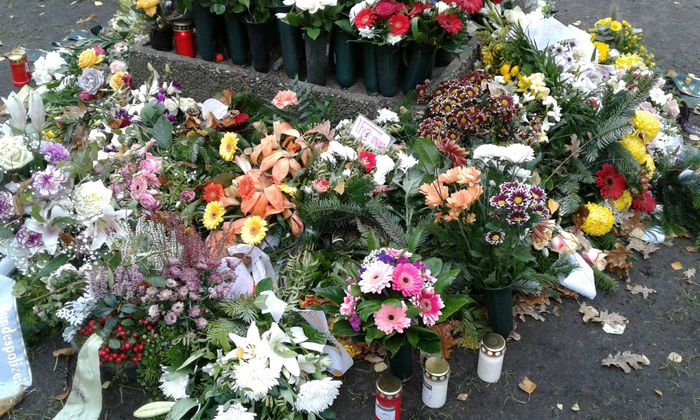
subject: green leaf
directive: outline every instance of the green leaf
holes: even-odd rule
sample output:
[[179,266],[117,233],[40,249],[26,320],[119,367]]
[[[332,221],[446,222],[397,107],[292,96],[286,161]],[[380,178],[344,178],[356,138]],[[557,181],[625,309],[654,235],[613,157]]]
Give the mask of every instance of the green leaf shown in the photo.
[[389,351],[392,356],[396,354],[402,345],[408,345],[404,339],[404,335],[395,333],[384,341],[384,347]]
[[156,142],[160,148],[167,149],[171,147],[172,143],[172,135],[173,127],[172,123],[163,114],[156,122],[153,128],[152,135]]
[[419,226],[412,230],[408,239],[407,248],[408,252],[414,252],[420,243],[423,234],[425,230],[425,226]]
[[435,169],[441,165],[441,158],[440,153],[435,144],[432,140],[424,138],[418,138],[413,144],[413,148],[419,158],[420,162],[428,173],[433,173]]
[[371,300],[367,301],[360,302],[357,306],[357,311],[362,321],[367,321],[372,314],[378,311],[381,307],[381,302],[377,300]]
[[196,351],[179,366],[176,370],[180,370],[187,366],[201,357],[205,354],[207,349],[203,348]]
[[36,276],[36,278],[41,278],[51,274],[64,264],[69,260],[69,256],[63,254],[56,257],[47,264]]
[[461,270],[457,269],[455,269],[442,273],[437,277],[437,281],[434,285],[435,292],[440,294],[444,293],[446,290],[453,282],[459,274]]
[[177,401],[171,408],[166,417],[166,420],[179,420],[185,417],[188,412],[193,408],[199,405],[198,401],[194,399],[189,398],[185,398]]
[[116,350],[121,348],[121,344],[119,340],[115,339],[110,339],[108,343],[109,348]]
[[430,258],[428,259],[423,261],[429,268],[433,274],[434,275],[441,272],[442,271],[443,261],[437,258]]
[[141,120],[148,126],[152,126],[158,119],[163,114],[158,107],[156,101],[154,100],[144,106],[140,114]]
[[343,300],[345,296],[345,293],[343,289],[339,287],[325,287],[321,288],[315,288],[314,293],[319,296],[326,298],[339,305],[342,304]]
[[344,319],[340,319],[334,323],[332,331],[333,335],[339,337],[348,337],[357,336],[360,334],[354,331],[348,321]]
[[321,30],[321,29],[316,27],[312,27],[307,29],[306,32],[309,38],[313,39],[311,40],[316,40],[320,34]]
[[135,324],[134,320],[131,318],[126,318],[120,321],[121,325],[127,327],[134,326]]
[[273,291],[274,286],[271,278],[265,278],[255,285],[256,296],[257,295],[264,291]]
[[449,317],[460,309],[464,306],[472,302],[470,298],[466,296],[457,296],[453,295],[451,296],[442,296],[445,307],[441,310],[441,315],[437,322],[440,323],[445,322]]
[[176,403],[168,401],[159,401],[146,404],[142,406],[133,413],[133,416],[137,418],[149,418],[163,415],[169,412]]
[[376,250],[380,248],[379,241],[374,230],[370,229],[368,232],[367,236],[367,240],[368,250],[372,251]]
[[122,313],[131,314],[137,312],[139,308],[135,305],[130,303],[127,303],[122,305],[120,309]]
[[166,283],[165,279],[163,277],[159,276],[148,276],[145,278],[147,282],[153,286],[158,287],[165,287]]

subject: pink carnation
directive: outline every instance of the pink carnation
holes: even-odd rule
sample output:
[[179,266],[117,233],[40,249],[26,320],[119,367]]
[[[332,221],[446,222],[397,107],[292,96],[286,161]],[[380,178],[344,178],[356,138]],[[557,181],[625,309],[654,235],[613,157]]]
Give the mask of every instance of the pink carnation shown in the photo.
[[278,92],[273,99],[272,103],[275,107],[279,109],[283,109],[289,106],[294,106],[298,104],[298,98],[296,93],[290,90],[284,90]]
[[318,192],[322,193],[327,191],[330,185],[330,182],[325,180],[318,179],[313,182],[315,188]]
[[402,306],[400,307],[387,304],[382,304],[380,310],[374,314],[375,325],[376,325],[378,329],[388,335],[394,332],[403,333],[406,328],[410,327],[411,322],[410,318],[406,317],[406,313],[407,309],[406,305],[402,300]]
[[412,298],[412,303],[421,310],[420,316],[421,316],[426,326],[434,326],[441,314],[441,309],[445,306],[439,294],[436,294],[432,288],[429,288],[424,290],[418,295]]
[[152,174],[159,174],[162,170],[162,158],[154,156],[149,152],[147,152],[144,160],[140,161],[139,168],[144,171],[148,172]]
[[394,270],[392,286],[394,290],[400,291],[404,297],[413,296],[420,292],[423,286],[423,280],[420,271],[410,263],[402,263],[397,265]]

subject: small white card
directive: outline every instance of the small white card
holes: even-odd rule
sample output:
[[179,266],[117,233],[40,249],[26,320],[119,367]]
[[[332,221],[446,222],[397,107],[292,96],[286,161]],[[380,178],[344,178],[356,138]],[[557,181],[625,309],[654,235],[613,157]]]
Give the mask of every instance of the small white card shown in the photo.
[[350,134],[361,141],[366,145],[372,148],[380,150],[384,150],[388,149],[392,141],[392,137],[369,119],[362,115],[359,114],[352,126]]

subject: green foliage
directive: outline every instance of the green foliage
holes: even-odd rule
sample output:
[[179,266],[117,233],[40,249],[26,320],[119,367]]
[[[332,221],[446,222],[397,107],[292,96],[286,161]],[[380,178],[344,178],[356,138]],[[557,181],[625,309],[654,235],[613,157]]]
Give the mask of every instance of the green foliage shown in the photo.
[[594,267],[592,267],[594,274],[594,279],[596,286],[600,289],[605,291],[609,293],[614,291],[617,287],[617,281],[606,273],[601,271]]
[[228,317],[235,320],[239,320],[246,324],[250,324],[259,320],[259,310],[255,305],[255,296],[243,295],[235,299],[222,302],[219,306],[221,311]]
[[276,295],[280,298],[291,304],[295,304],[314,288],[320,280],[323,274],[319,271],[320,261],[310,252],[304,251],[296,255],[291,255],[280,272],[280,278],[284,280]]

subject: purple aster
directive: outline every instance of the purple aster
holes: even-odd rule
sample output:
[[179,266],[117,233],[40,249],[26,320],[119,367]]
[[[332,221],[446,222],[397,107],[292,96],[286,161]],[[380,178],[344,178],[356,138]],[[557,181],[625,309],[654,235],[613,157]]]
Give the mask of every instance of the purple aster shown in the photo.
[[513,211],[507,218],[507,222],[512,225],[522,225],[530,219],[530,216],[526,213],[522,211]]
[[202,330],[206,328],[208,326],[208,322],[205,318],[201,317],[195,321],[195,325],[198,330]]
[[167,326],[168,325],[174,325],[177,320],[177,315],[171,311],[170,311],[165,315],[164,320]]
[[505,194],[502,193],[497,195],[493,196],[489,199],[490,204],[494,207],[501,208],[505,207],[506,203],[506,198],[507,198]]
[[355,314],[350,317],[348,321],[355,332],[359,332],[360,330],[360,325],[361,321],[360,317],[356,314]]
[[24,247],[30,250],[33,250],[37,248],[40,248],[44,245],[41,233],[35,232],[28,229],[24,226],[19,228],[16,234],[16,239],[19,244]]
[[48,165],[44,171],[35,172],[32,177],[32,187],[36,195],[42,198],[46,199],[54,197],[61,191],[62,185],[67,179],[66,173],[52,165]]
[[194,306],[190,308],[188,312],[188,315],[193,318],[200,317],[202,314],[203,312],[200,306]]
[[521,187],[522,188],[517,188],[508,193],[506,199],[506,203],[511,209],[516,210],[523,210],[527,208],[530,204],[531,200],[531,195],[529,189]]
[[54,164],[61,161],[68,161],[70,158],[70,153],[62,144],[53,142],[43,142],[40,150],[45,159],[51,164]]
[[549,209],[544,205],[540,203],[537,203],[533,208],[534,213],[535,213],[539,215],[546,219],[550,217],[551,215]]
[[10,192],[4,190],[0,190],[0,221],[10,221],[14,219],[16,215],[14,207],[13,196]]
[[505,237],[505,233],[501,231],[491,231],[486,234],[486,240],[489,244],[494,245],[498,245],[502,243],[503,243]]

